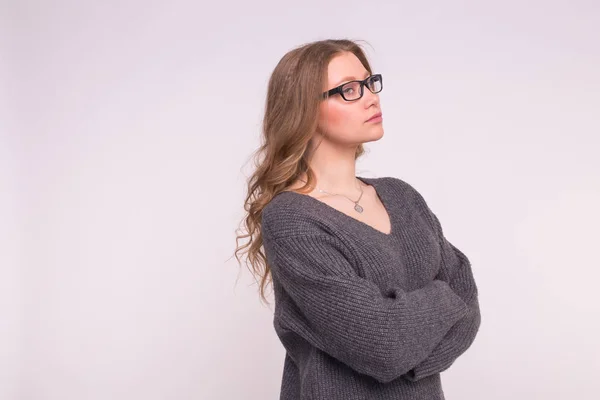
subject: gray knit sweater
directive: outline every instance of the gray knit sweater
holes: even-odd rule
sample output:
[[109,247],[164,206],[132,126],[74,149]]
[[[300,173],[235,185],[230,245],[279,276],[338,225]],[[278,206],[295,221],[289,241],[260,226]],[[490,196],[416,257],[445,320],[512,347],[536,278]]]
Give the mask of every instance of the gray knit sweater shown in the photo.
[[420,194],[409,184],[395,177],[369,178],[357,177],[375,188],[391,219],[392,231],[386,234],[310,196],[288,191],[277,194],[263,210],[262,221],[263,245],[272,274],[275,300],[274,328],[286,351],[282,377],[280,400],[387,400],[412,399],[427,400],[444,399],[440,376],[473,343],[481,322],[476,285],[468,258],[445,238],[439,221]]

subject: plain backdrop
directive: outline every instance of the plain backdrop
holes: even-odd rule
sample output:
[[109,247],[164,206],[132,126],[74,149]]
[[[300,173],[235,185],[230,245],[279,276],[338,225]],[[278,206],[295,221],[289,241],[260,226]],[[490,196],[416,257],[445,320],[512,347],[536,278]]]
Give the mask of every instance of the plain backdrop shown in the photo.
[[525,400],[534,399],[596,399],[600,388],[599,262],[600,186],[600,4],[596,1],[301,1],[59,1],[23,0],[2,3],[0,14],[0,400],[278,399],[284,351],[272,327],[272,307],[261,305],[251,273],[234,258],[236,231],[244,215],[245,182],[252,170],[251,154],[258,148],[267,79],[280,58],[295,46],[322,38],[362,39],[375,71],[385,76],[381,98],[385,133],[383,139],[366,145],[368,153],[359,161],[357,173],[369,177],[396,176],[416,186],[440,219],[448,239],[469,256],[480,292],[482,324],[473,346],[441,375],[447,399]]

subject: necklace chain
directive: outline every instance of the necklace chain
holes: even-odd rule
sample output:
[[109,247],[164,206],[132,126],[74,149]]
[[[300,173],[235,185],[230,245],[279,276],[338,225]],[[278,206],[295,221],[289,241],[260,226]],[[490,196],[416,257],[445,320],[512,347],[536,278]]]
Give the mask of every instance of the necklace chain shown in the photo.
[[[343,194],[336,193],[332,193],[319,188],[317,185],[317,188],[318,192],[327,194],[332,195],[337,195],[342,196],[354,203],[354,208],[357,212],[361,213],[365,210],[364,209],[359,203],[362,197],[364,192],[361,184],[360,187],[360,193],[361,191],[359,198],[355,201],[348,197]],[[305,183],[307,182],[301,179],[300,180]]]

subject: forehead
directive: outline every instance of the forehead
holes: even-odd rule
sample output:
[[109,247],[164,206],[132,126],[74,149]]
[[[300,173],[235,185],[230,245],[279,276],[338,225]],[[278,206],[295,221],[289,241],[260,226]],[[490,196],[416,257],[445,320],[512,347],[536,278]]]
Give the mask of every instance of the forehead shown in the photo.
[[345,52],[334,57],[329,64],[327,74],[328,87],[333,87],[347,81],[356,79],[361,80],[367,77],[369,74],[358,58],[353,53]]

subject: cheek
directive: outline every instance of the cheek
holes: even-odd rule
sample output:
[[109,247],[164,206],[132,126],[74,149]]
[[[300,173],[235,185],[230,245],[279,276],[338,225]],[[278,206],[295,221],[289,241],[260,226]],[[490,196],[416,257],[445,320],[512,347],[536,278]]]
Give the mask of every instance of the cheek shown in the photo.
[[356,117],[356,112],[353,112],[352,107],[336,103],[334,103],[327,106],[323,105],[321,108],[320,124],[327,131],[335,132],[341,129],[346,129],[357,123],[352,119]]

